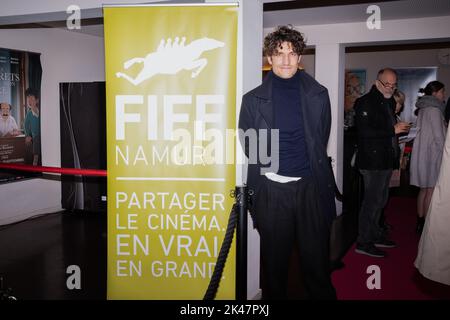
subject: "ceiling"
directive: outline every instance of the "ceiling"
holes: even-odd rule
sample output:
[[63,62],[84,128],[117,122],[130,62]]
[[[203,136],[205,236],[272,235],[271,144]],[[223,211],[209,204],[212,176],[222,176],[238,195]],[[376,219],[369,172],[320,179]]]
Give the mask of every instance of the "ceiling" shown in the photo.
[[[307,25],[329,24],[355,22],[361,22],[366,21],[369,15],[366,11],[369,5],[374,4],[380,6],[381,18],[386,20],[441,16],[450,15],[450,0],[380,0],[376,2],[371,2],[367,0],[324,0],[320,1],[316,0],[285,1],[277,0],[262,0],[265,2],[264,7],[263,24],[264,28],[272,28],[280,25],[291,24],[296,26]],[[29,19],[3,19],[0,16],[0,28],[62,28],[66,29],[66,20],[54,19],[46,21],[42,15],[33,23],[12,23],[12,21],[29,21]],[[74,32],[79,32],[99,37],[103,37],[103,18],[92,12],[87,16],[90,17],[81,21],[81,30],[71,30]]]
[[450,0],[402,0],[398,1],[391,1],[379,2],[375,1],[370,3],[346,5],[336,5],[332,6],[270,11],[265,11],[263,23],[265,28],[270,28],[284,24],[291,24],[296,26],[356,22],[361,22],[366,21],[369,15],[365,12],[369,5],[374,4],[380,6],[381,18],[387,20],[414,18],[440,16],[450,15]]

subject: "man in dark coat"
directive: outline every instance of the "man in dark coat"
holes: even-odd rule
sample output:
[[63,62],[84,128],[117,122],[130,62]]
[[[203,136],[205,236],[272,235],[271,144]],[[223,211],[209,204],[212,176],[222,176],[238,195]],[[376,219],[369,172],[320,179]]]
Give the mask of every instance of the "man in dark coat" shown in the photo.
[[[305,44],[301,33],[290,27],[282,26],[265,38],[264,45],[264,53],[272,67],[262,84],[244,95],[239,119],[240,139],[249,160],[247,180],[248,187],[254,191],[250,211],[254,224],[260,235],[262,262],[267,288],[263,288],[263,299],[287,299],[287,280],[289,260],[295,241],[299,250],[300,262],[307,298],[314,299],[336,299],[336,294],[330,278],[329,245],[330,225],[336,214],[334,195],[334,176],[326,152],[331,123],[330,104],[327,90],[303,70],[299,70],[299,64]],[[270,162],[262,155],[270,149]]]
[[396,103],[393,95],[397,85],[397,75],[394,69],[386,68],[379,71],[377,79],[369,92],[356,100],[355,104],[358,147],[356,163],[363,177],[364,185],[364,196],[359,215],[359,225],[356,252],[374,257],[385,257],[386,253],[378,248],[392,248],[397,245],[391,240],[387,239],[387,235],[379,225],[380,215],[387,202],[389,194],[389,184],[392,174],[392,170],[399,160],[395,156],[395,148],[397,148],[394,138],[396,134],[408,132],[410,125],[405,122],[396,122],[394,112]]

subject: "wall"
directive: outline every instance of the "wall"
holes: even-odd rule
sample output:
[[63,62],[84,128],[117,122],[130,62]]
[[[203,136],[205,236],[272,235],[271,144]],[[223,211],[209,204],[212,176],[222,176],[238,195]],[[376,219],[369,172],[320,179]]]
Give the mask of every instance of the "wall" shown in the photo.
[[[19,30],[0,30],[0,47],[41,53],[41,60],[43,71],[41,93],[41,103],[42,165],[47,166],[60,166],[59,91],[59,82],[92,81],[104,81],[104,62],[103,39],[87,35],[80,34],[57,29],[31,29]],[[0,185],[0,225],[15,222],[37,214],[61,210],[61,197],[60,182],[56,179],[52,180],[46,179],[32,179],[25,181],[13,182]]]
[[394,68],[415,67],[429,67],[438,66],[438,79],[446,85],[446,87],[450,87],[450,66],[442,66],[437,59],[438,49],[426,49],[422,50],[389,51],[359,53],[346,53],[346,68],[357,68],[362,67],[367,70],[367,81],[373,81],[376,77],[378,70],[385,66],[389,66]]
[[[366,90],[370,89],[371,86],[376,78],[378,71],[384,67],[400,68],[415,67],[438,67],[437,72],[437,80],[443,82],[447,89],[447,97],[449,96],[450,80],[450,66],[445,66],[440,64],[437,58],[439,49],[427,49],[423,50],[391,51],[360,53],[350,53],[346,54],[346,69],[357,69],[359,68],[366,69]],[[415,98],[407,97],[407,100],[405,104],[405,110],[402,115],[406,118],[404,119],[410,121],[409,115],[414,111]],[[408,106],[411,109],[407,111]]]
[[[375,79],[379,70],[385,67],[400,68],[408,68],[413,67],[417,68],[424,67],[437,67],[437,80],[443,82],[446,87],[450,89],[450,66],[440,64],[437,58],[439,49],[423,49],[419,50],[404,50],[352,53],[345,54],[345,69],[366,69],[366,91],[369,90]],[[306,72],[314,76],[314,63],[315,55],[304,55],[302,59]],[[414,110],[414,106],[415,100],[408,100],[408,96],[405,104]],[[449,90],[447,90],[446,98],[450,97]],[[406,117],[405,111],[403,114]],[[410,120],[406,118],[404,120]]]
[[[238,42],[238,85],[236,119],[238,120],[238,113],[240,110],[241,99],[242,95],[260,84],[262,79],[261,74],[262,58],[260,53],[262,45],[263,5],[257,1],[252,2],[248,1],[240,0],[240,13]],[[259,267],[260,263],[260,240],[258,232],[253,227],[253,222],[249,214],[247,228],[248,232],[247,257],[247,299],[259,299],[261,294],[260,285],[260,271]],[[238,173],[236,181],[237,185],[243,185],[241,178]],[[247,173],[238,166],[238,171],[243,173],[244,177]],[[240,149],[241,156],[243,156],[242,149]],[[255,37],[258,33],[261,37]]]
[[[262,43],[263,7],[262,2],[258,1],[239,0],[238,44],[237,65],[236,128],[238,121],[241,103],[242,95],[261,84],[262,79],[261,74],[262,59],[261,54]],[[247,237],[247,299],[260,299],[261,293],[259,280],[260,276],[259,268],[260,260],[260,241],[258,232],[253,227],[253,223],[250,215],[248,215],[247,228],[248,232]],[[247,174],[246,170],[246,166],[237,165],[236,180],[236,185],[243,185],[243,181],[246,181]],[[236,147],[236,153],[238,158],[243,159],[244,155],[239,143]],[[212,3],[217,2],[236,2],[236,0],[207,0],[206,2]],[[259,34],[261,36],[254,36]]]
[[[106,1],[100,0],[80,0],[76,1],[70,0],[41,0],[37,1],[21,0],[2,0],[2,10],[1,14],[3,17],[12,16],[20,16],[21,21],[38,21],[39,17],[38,14],[43,14],[42,18],[49,17],[57,19],[60,19],[66,15],[65,13],[68,7],[72,5],[77,5],[82,10],[86,10],[95,9],[92,11],[88,11],[89,17],[94,16],[101,16],[102,10],[102,6],[104,3],[111,4],[122,4],[127,3],[132,4],[136,3],[169,2],[171,0],[148,0],[144,1],[126,0],[110,0]],[[178,2],[189,2],[182,0]],[[31,17],[27,17],[26,15],[32,15]]]

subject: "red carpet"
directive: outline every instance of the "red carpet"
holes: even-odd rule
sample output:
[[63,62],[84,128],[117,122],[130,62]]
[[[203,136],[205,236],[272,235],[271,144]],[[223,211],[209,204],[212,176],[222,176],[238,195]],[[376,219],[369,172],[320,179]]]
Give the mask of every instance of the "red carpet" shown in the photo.
[[[388,221],[393,227],[390,238],[397,243],[397,248],[384,249],[389,255],[384,258],[375,258],[359,254],[354,252],[355,245],[349,250],[343,260],[345,267],[333,273],[333,280],[339,300],[413,300],[450,299],[450,287],[427,279],[421,276],[413,264],[417,253],[417,247],[420,237],[415,233],[416,215],[416,203],[414,198],[398,197],[391,197],[385,212]],[[372,265],[380,266],[381,289],[368,289],[366,281],[374,272],[366,273],[367,268]]]

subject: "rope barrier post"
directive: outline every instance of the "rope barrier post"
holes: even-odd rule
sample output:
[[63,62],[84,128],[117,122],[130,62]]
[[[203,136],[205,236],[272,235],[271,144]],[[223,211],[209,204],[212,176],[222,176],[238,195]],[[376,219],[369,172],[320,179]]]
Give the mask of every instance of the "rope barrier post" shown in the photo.
[[243,186],[236,186],[235,193],[238,215],[237,223],[236,244],[236,288],[235,292],[237,300],[247,300],[247,219],[247,187]]

